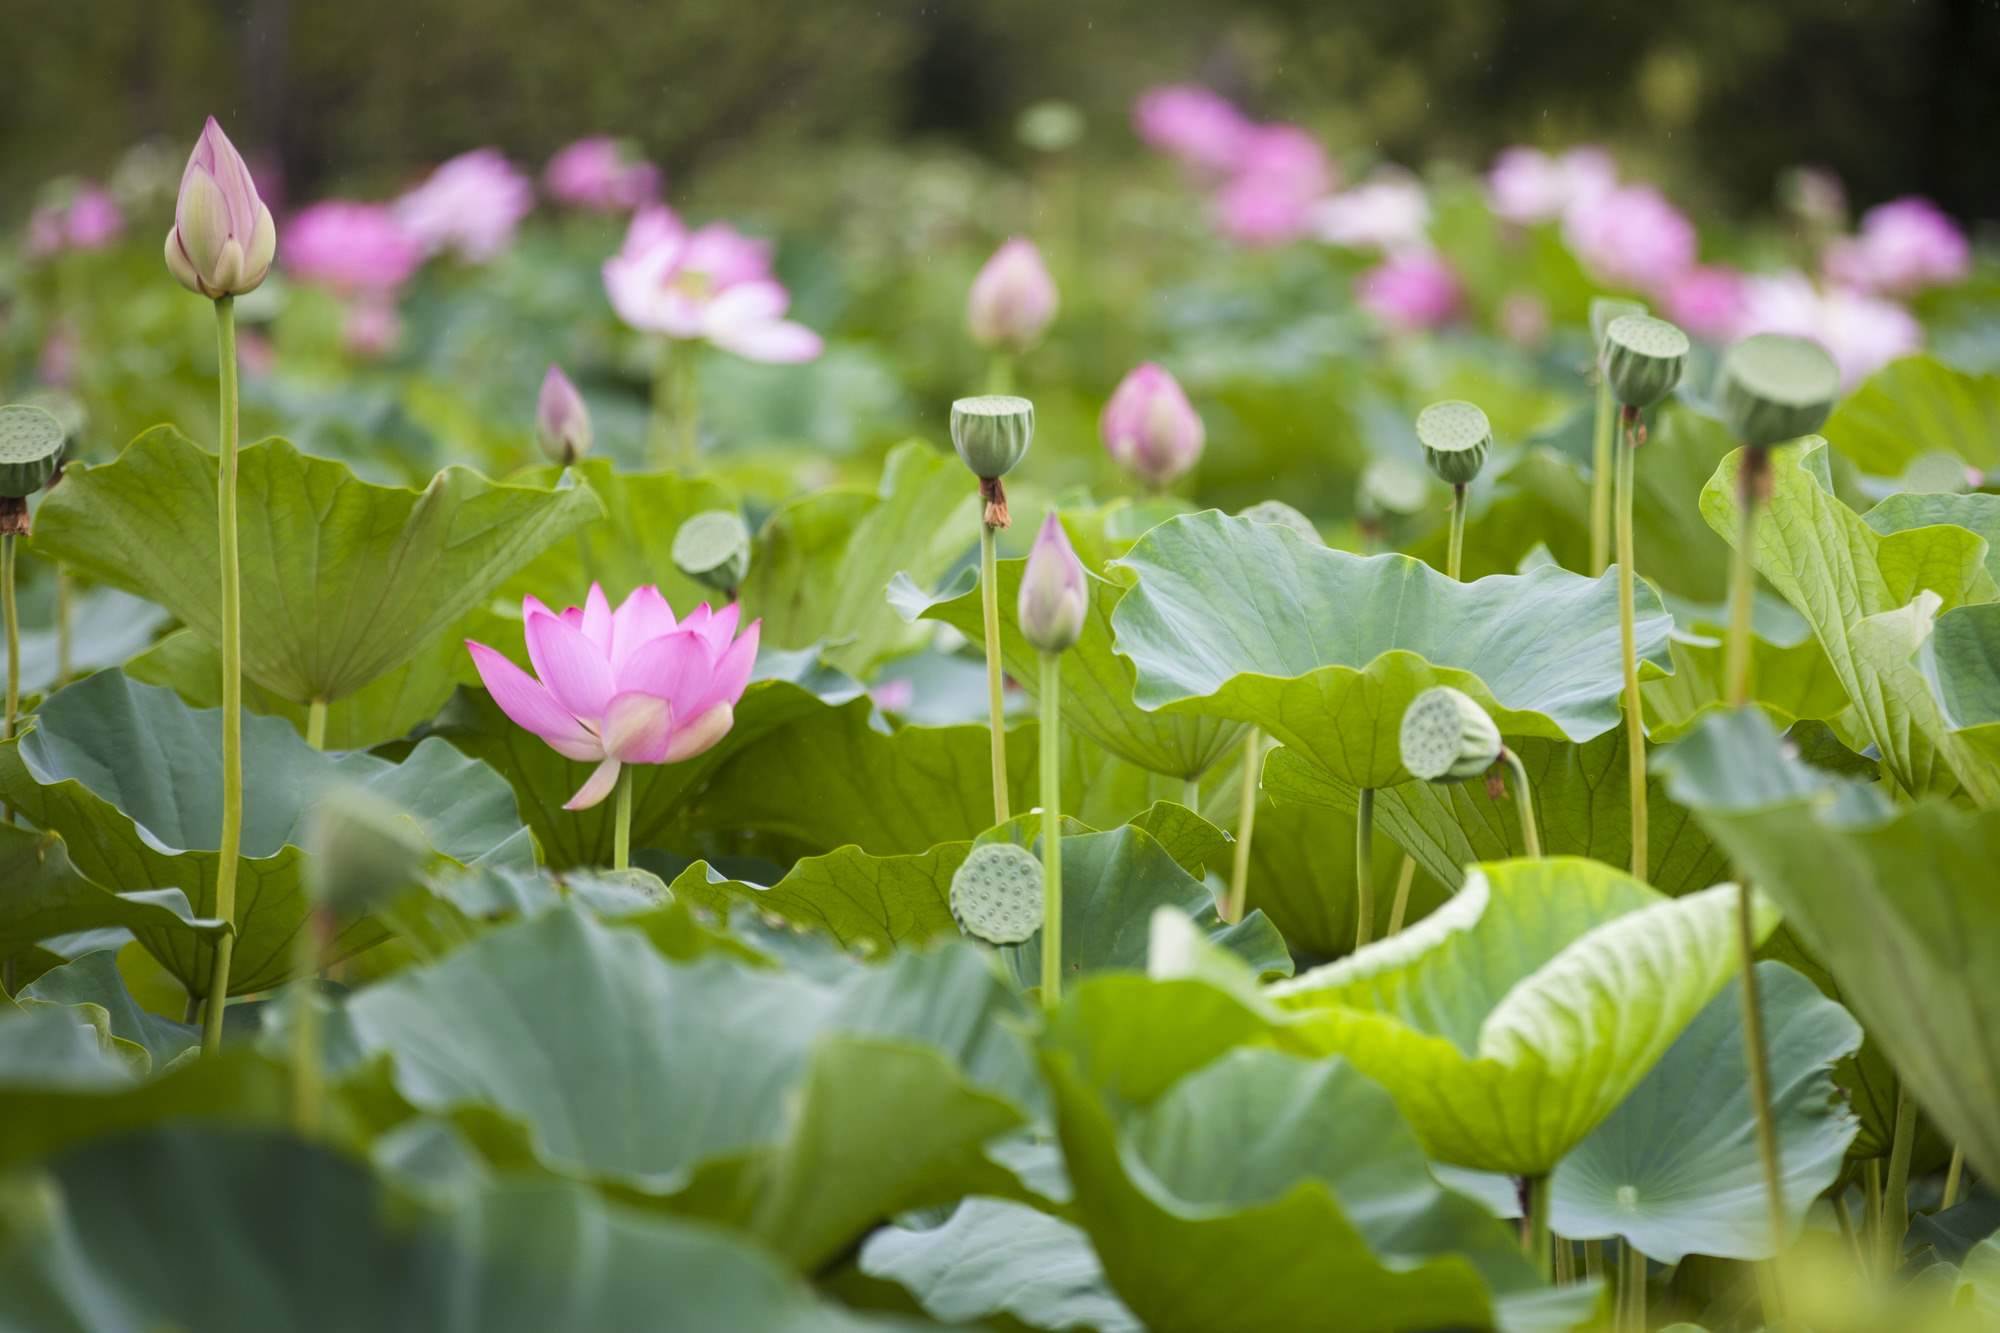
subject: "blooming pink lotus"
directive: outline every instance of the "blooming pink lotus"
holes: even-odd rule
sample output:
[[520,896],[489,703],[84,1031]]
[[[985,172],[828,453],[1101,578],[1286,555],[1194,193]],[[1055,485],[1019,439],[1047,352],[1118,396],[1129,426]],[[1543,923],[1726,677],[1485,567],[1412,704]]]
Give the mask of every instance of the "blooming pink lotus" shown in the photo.
[[1610,284],[1657,294],[1695,264],[1697,240],[1694,224],[1651,185],[1629,185],[1578,202],[1565,213],[1562,232],[1567,246],[1593,275]]
[[1262,247],[1284,243],[1306,234],[1313,224],[1315,206],[1333,185],[1333,171],[1320,144],[1306,131],[1296,125],[1277,123],[1256,126],[1248,132],[1231,167],[1231,177],[1215,198],[1212,211],[1219,230],[1239,244]]
[[1198,172],[1218,176],[1232,173],[1255,126],[1230,100],[1202,86],[1182,84],[1156,87],[1142,94],[1133,107],[1133,124],[1141,139],[1154,148],[1172,156]]
[[809,362],[820,354],[823,345],[818,333],[784,318],[790,296],[772,274],[769,244],[745,236],[719,221],[691,230],[665,205],[649,205],[636,211],[620,250],[603,264],[603,280],[612,306],[626,323],[637,329],[683,340],[701,339],[749,360],[777,363]]
[[1827,275],[1837,282],[1863,292],[1890,295],[1908,295],[1928,287],[1953,284],[1964,279],[1970,271],[1970,250],[1966,236],[1953,220],[1927,199],[1911,195],[1870,208],[1862,217],[1858,236],[1834,242],[1828,249],[1824,262]]
[[1612,191],[1617,183],[1616,167],[1608,152],[1585,145],[1555,156],[1530,147],[1511,147],[1500,154],[1487,175],[1487,197],[1490,210],[1501,219],[1523,225],[1555,220],[1580,205]]
[[1748,278],[1744,287],[1744,309],[1738,332],[1742,335],[1769,332],[1808,337],[1822,344],[1833,356],[1845,386],[1849,388],[1889,362],[1921,349],[1923,328],[1907,309],[1892,301],[1836,286],[1821,289],[1796,269]]
[[545,167],[543,180],[550,197],[563,204],[592,211],[613,213],[630,211],[657,200],[662,180],[658,168],[643,159],[633,143],[604,134],[576,140],[556,153]]
[[624,765],[674,763],[694,757],[715,746],[733,726],[733,709],[745,690],[757,655],[760,621],[738,634],[739,608],[733,604],[716,613],[705,603],[678,622],[657,586],[641,586],[614,611],[599,585],[593,583],[583,608],[571,607],[558,616],[532,596],[523,601],[526,646],[535,674],[529,675],[496,650],[468,639],[467,645],[484,684],[503,713],[568,759],[598,762],[589,778],[564,807],[572,812],[592,807],[610,795]]
[[339,200],[328,200],[309,206],[288,220],[283,267],[297,278],[323,284],[342,294],[388,295],[400,287],[413,275],[424,259],[425,244],[399,221],[394,210],[385,205]]
[[1356,280],[1357,302],[1393,329],[1408,331],[1432,328],[1448,323],[1460,310],[1461,292],[1458,277],[1446,261],[1434,251],[1415,250],[1394,255]]
[[471,263],[486,263],[507,249],[520,222],[534,206],[532,183],[496,149],[488,147],[463,153],[439,165],[422,184],[399,197],[394,206],[397,219],[431,254],[450,249]]
[[1392,252],[1425,247],[1431,210],[1423,184],[1413,175],[1398,168],[1384,168],[1354,188],[1322,199],[1313,208],[1313,229],[1318,238],[1335,246]]
[[1726,342],[1736,337],[1742,324],[1746,297],[1744,274],[1726,266],[1697,266],[1686,270],[1669,281],[1661,296],[1666,317],[1693,335],[1717,342]]

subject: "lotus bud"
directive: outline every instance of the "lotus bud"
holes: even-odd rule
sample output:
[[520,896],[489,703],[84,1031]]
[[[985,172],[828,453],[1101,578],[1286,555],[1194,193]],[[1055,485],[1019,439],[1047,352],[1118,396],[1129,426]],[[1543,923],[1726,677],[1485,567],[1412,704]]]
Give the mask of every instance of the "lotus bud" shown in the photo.
[[1447,400],[1426,406],[1417,417],[1416,431],[1428,465],[1439,478],[1456,487],[1468,485],[1482,470],[1492,443],[1490,425],[1484,412],[1474,404],[1460,400]]
[[1418,780],[1442,783],[1463,782],[1483,775],[1501,759],[1504,748],[1499,730],[1483,708],[1463,691],[1440,685],[1423,691],[1407,708],[1400,727],[1400,748],[1402,765]]
[[1610,297],[1594,297],[1589,304],[1588,316],[1593,338],[1594,353],[1601,358],[1609,326],[1618,319],[1629,315],[1644,316],[1650,312],[1642,302]]
[[982,395],[954,401],[951,413],[951,434],[955,450],[963,463],[980,480],[980,493],[986,503],[983,522],[991,528],[1006,528],[1010,522],[1001,478],[1021,461],[1032,443],[1035,423],[1034,405],[1028,399],[1009,395]]
[[60,473],[67,431],[57,417],[42,408],[26,404],[13,404],[0,407],[0,534],[29,535],[30,521],[27,498],[51,484]]
[[1612,321],[1606,330],[1599,360],[1617,401],[1632,410],[1642,409],[1657,403],[1673,390],[1682,375],[1690,345],[1687,335],[1672,323],[1645,315],[1624,315]]
[[950,911],[962,932],[995,945],[1019,944],[1031,938],[1042,925],[1044,897],[1044,871],[1040,861],[1026,849],[1012,843],[997,843],[975,846],[952,878],[949,896]]
[[1111,457],[1154,490],[1164,488],[1189,470],[1200,457],[1205,439],[1203,423],[1173,376],[1155,363],[1143,363],[1126,375],[1104,407],[1100,421],[1100,434]]
[[182,176],[173,226],[166,237],[165,258],[171,273],[189,290],[214,299],[250,292],[263,283],[275,254],[276,229],[269,208],[262,202],[248,168],[212,115],[207,120]]
[[303,843],[308,854],[308,889],[318,905],[342,916],[362,911],[415,883],[433,852],[415,822],[401,809],[362,787],[345,786],[329,789],[314,806]]
[[572,464],[589,451],[592,443],[592,424],[586,403],[571,381],[557,366],[551,365],[546,372],[538,397],[536,415],[536,435],[541,448],[551,461],[567,466]]
[[1084,571],[1055,512],[1048,513],[1028,556],[1020,586],[1016,617],[1024,638],[1042,653],[1059,653],[1074,644],[1080,635],[1089,603]]
[[1840,387],[1839,368],[1822,345],[1808,338],[1779,334],[1758,334],[1732,345],[1723,357],[1716,396],[1726,421],[1741,442],[1753,448],[1763,448],[1815,432],[1831,412]]
[[675,535],[671,552],[673,561],[680,572],[704,586],[733,598],[748,573],[751,549],[751,535],[745,522],[735,511],[718,509],[698,513],[684,522]]
[[1265,500],[1239,511],[1239,518],[1289,529],[1313,545],[1324,546],[1325,542],[1311,521],[1299,509],[1277,500]]
[[974,340],[982,346],[1021,352],[1037,341],[1058,310],[1058,291],[1035,244],[1023,237],[1006,240],[981,269],[969,290],[967,314],[968,328]]

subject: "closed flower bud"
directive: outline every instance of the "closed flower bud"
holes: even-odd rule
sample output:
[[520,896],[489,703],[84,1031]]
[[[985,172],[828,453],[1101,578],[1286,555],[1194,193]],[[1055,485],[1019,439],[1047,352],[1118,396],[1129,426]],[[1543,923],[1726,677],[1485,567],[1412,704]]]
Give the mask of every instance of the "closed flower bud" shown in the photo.
[[1400,749],[1403,766],[1418,780],[1446,783],[1467,781],[1486,773],[1501,758],[1503,747],[1499,730],[1483,708],[1466,694],[1451,687],[1437,686],[1421,692],[1405,711],[1400,730]]
[[1201,456],[1205,437],[1203,424],[1174,377],[1162,367],[1150,362],[1137,366],[1120,383],[1103,409],[1100,422],[1101,437],[1110,455],[1149,487],[1162,489],[1187,472]]
[[1088,605],[1086,574],[1055,513],[1051,512],[1045,519],[1028,556],[1020,587],[1016,616],[1023,636],[1034,648],[1046,653],[1059,653],[1074,644],[1081,633]]
[[269,209],[261,200],[247,166],[213,117],[209,117],[185,168],[176,205],[175,222],[165,241],[165,259],[172,274],[190,290],[213,299],[251,292],[265,280],[275,254],[275,226]]
[[955,400],[951,409],[950,430],[955,450],[966,467],[983,482],[1004,476],[1022,460],[1032,443],[1036,416],[1031,400],[1011,395],[983,395]]
[[1690,345],[1686,334],[1672,323],[1645,315],[1624,315],[1612,321],[1606,330],[1600,356],[1602,367],[1616,399],[1627,408],[1641,409],[1655,404],[1672,391],[1681,377]]
[[537,440],[544,453],[555,463],[570,465],[589,451],[592,443],[592,426],[588,409],[582,397],[568,377],[554,364],[547,371],[539,392],[536,415]]
[[1058,292],[1039,251],[1031,241],[1017,236],[1002,244],[983,266],[970,287],[967,312],[968,328],[974,340],[982,346],[1021,352],[1037,341],[1058,310]]
[[1476,478],[1483,467],[1492,443],[1490,424],[1484,412],[1474,404],[1460,400],[1447,400],[1426,406],[1417,417],[1416,432],[1428,465],[1439,478],[1454,486],[1466,485]]
[[1754,448],[1778,444],[1818,430],[1830,413],[1840,388],[1839,369],[1829,353],[1818,343],[1808,338],[1779,334],[1758,334],[1730,346],[1721,364],[1717,397],[1726,421],[1740,441]]
[[433,853],[415,822],[402,810],[362,787],[333,787],[318,800],[312,812],[305,837],[309,891],[318,905],[341,915],[360,913],[415,883]]
[[751,552],[751,534],[743,519],[734,510],[710,510],[694,515],[683,523],[675,535],[671,552],[673,561],[682,574],[710,589],[733,596],[747,575]]

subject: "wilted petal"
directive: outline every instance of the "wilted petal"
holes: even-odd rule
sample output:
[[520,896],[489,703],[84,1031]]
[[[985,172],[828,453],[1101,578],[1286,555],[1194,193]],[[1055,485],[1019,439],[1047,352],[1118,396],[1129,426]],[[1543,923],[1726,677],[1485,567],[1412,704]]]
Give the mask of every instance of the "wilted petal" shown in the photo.
[[600,759],[604,753],[596,737],[556,701],[542,685],[498,651],[469,639],[466,644],[483,683],[496,704],[509,719],[542,739],[564,757],[576,760]]
[[529,654],[538,675],[556,702],[580,719],[588,721],[600,719],[616,687],[607,655],[588,639],[580,628],[547,613],[530,613],[526,626],[526,638]]

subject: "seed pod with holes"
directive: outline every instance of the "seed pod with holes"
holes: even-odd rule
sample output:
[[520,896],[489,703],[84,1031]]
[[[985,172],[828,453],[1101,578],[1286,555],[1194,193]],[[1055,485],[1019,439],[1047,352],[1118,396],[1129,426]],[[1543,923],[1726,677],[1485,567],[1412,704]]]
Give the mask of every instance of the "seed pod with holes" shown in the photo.
[[1722,361],[1716,396],[1726,421],[1741,442],[1754,448],[1776,445],[1816,431],[1830,414],[1840,387],[1838,368],[1823,346],[1808,338],[1779,334],[1758,334],[1730,346]]
[[1444,783],[1467,781],[1486,773],[1500,758],[1504,747],[1497,726],[1479,704],[1458,689],[1438,685],[1419,694],[1405,712],[1400,729],[1400,748],[1403,767],[1420,780]]
[[949,901],[953,917],[963,932],[995,945],[1018,944],[1031,938],[1042,925],[1044,876],[1042,864],[1030,851],[1009,842],[975,846],[952,878]]
[[1491,428],[1485,413],[1473,403],[1458,400],[1447,400],[1426,406],[1417,418],[1416,431],[1428,465],[1439,478],[1454,486],[1466,485],[1475,479],[1483,467],[1492,443]]
[[1657,403],[1673,390],[1681,378],[1690,346],[1686,333],[1669,322],[1644,315],[1625,315],[1611,322],[1607,329],[1601,354],[1602,367],[1616,399],[1629,408],[1642,409]]

